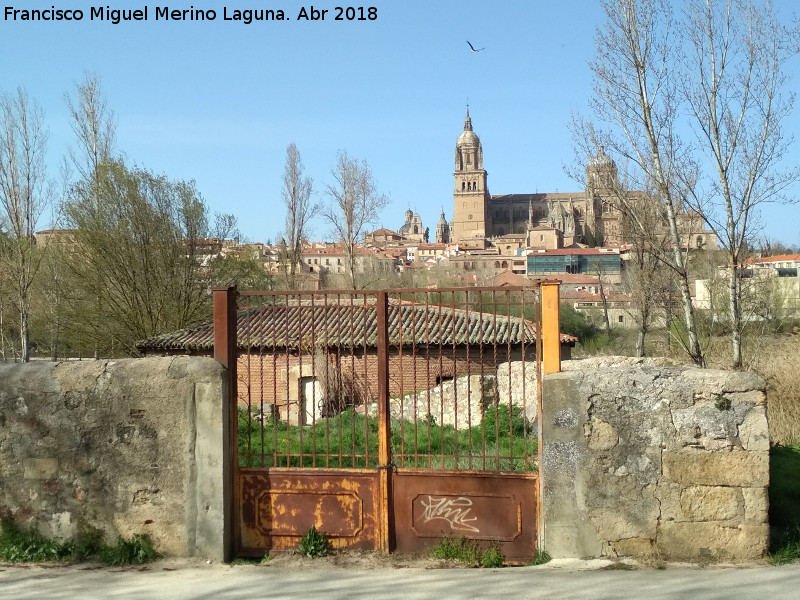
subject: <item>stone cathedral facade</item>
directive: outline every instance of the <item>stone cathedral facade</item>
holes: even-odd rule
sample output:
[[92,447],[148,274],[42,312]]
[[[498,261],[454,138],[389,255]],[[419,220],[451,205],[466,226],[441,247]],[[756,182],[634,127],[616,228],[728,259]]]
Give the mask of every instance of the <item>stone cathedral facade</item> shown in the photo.
[[586,169],[586,187],[582,192],[492,195],[488,190],[488,173],[484,168],[483,151],[479,137],[474,131],[468,108],[463,130],[456,143],[454,181],[454,208],[449,240],[465,248],[480,249],[502,244],[506,241],[516,240],[528,247],[535,247],[546,240],[559,246],[568,246],[574,243],[617,245],[622,244],[621,215],[610,201],[612,186],[617,177],[617,167],[601,148]]

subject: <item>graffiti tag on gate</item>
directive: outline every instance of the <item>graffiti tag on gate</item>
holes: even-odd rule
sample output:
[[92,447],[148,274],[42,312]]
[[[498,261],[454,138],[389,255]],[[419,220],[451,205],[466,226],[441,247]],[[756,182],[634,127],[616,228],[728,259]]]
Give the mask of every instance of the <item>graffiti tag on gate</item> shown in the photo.
[[468,531],[478,533],[479,529],[472,524],[477,521],[477,517],[469,515],[474,501],[466,497],[453,498],[428,496],[427,500],[423,499],[422,503],[424,510],[422,517],[426,523],[432,520],[441,519],[447,521],[454,531]]

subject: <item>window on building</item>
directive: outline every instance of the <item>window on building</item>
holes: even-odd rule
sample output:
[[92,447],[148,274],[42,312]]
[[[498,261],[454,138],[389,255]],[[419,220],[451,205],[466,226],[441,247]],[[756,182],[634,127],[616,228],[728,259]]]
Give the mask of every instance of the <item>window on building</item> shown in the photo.
[[471,183],[468,183],[467,187],[468,191],[471,191],[472,190],[472,186]]
[[477,187],[477,183],[475,180],[473,183],[473,190],[477,190],[478,189]]
[[621,323],[625,322],[624,321],[624,316],[622,315],[621,314],[618,318],[618,322]]
[[326,265],[330,265],[330,259],[326,258],[325,261],[326,259]]
[[500,267],[500,263],[501,262],[497,261],[495,263],[495,268],[499,269]]
[[463,192],[466,188],[466,183],[462,181],[462,190]]

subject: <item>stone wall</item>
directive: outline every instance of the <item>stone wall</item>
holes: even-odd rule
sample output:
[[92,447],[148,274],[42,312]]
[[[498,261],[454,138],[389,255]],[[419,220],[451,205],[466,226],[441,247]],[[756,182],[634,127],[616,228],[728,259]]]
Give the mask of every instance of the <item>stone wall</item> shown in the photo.
[[[390,399],[390,413],[393,418],[409,421],[424,421],[431,416],[438,424],[454,426],[461,430],[479,425],[483,419],[484,412],[497,404],[519,407],[530,423],[536,422],[538,394],[536,362],[511,361],[499,363],[496,371],[487,369],[487,373],[460,376],[436,385],[429,389]],[[377,417],[378,407],[375,402],[366,407],[369,415]]]
[[85,524],[103,530],[109,543],[119,535],[148,534],[161,554],[223,558],[225,533],[224,521],[227,467],[223,459],[223,410],[224,370],[210,358],[176,357],[63,363],[0,364],[0,513],[11,513],[20,523],[35,526],[46,536],[71,537]]
[[769,442],[764,381],[751,373],[660,366],[654,361],[591,359],[564,363],[564,372],[544,377],[543,456],[545,547],[552,556],[590,557],[627,555],[702,560],[743,560],[764,557],[768,543]]

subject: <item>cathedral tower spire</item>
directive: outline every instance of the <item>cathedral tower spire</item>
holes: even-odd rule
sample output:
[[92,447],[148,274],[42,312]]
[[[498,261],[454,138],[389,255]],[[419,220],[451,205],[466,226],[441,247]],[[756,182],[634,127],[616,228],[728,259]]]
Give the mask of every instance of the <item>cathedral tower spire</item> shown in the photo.
[[488,209],[490,196],[487,185],[487,173],[483,168],[483,157],[480,139],[473,129],[468,105],[464,123],[464,129],[457,141],[455,155],[455,172],[454,207],[451,237],[453,242],[473,241],[478,245],[483,245],[488,231],[491,231],[490,213]]

